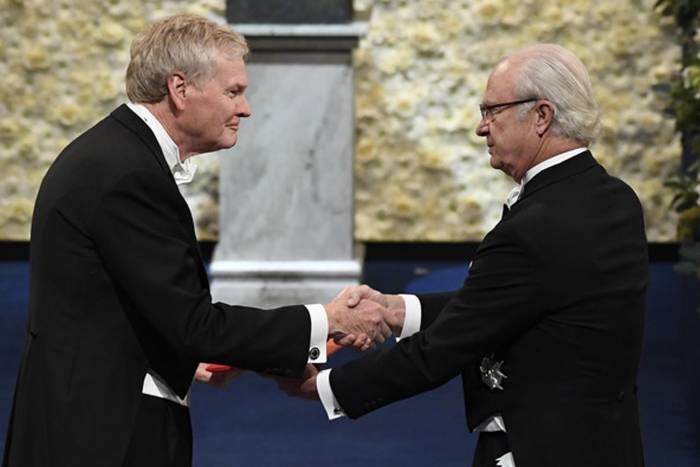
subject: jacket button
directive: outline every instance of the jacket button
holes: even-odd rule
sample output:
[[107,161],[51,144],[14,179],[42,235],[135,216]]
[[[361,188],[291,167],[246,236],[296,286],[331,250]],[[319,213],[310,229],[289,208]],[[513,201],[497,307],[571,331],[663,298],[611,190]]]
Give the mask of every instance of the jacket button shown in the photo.
[[624,401],[625,393],[624,391],[620,391],[617,396],[617,400],[620,402]]
[[310,360],[314,360],[318,359],[320,355],[320,351],[318,347],[314,347],[310,349],[309,354],[309,358]]

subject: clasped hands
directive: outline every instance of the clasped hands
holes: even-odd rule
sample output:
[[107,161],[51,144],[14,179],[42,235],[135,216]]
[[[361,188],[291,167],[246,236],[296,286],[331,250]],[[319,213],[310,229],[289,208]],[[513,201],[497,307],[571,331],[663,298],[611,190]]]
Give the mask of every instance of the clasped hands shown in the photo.
[[[391,335],[400,335],[403,327],[405,315],[405,304],[403,298],[397,295],[385,295],[365,285],[353,287],[346,287],[330,303],[325,306],[328,317],[329,327],[329,335],[338,344],[364,351],[384,342]],[[277,378],[279,388],[291,396],[308,399],[318,399],[316,387],[316,377],[320,371],[315,364],[307,364],[303,379]]]
[[363,351],[382,343],[393,334],[399,335],[403,326],[405,311],[403,300],[398,296],[385,295],[365,285],[346,287],[325,307],[328,318],[329,334],[337,344]]
[[[360,351],[365,351],[383,342],[393,334],[399,336],[402,330],[405,316],[405,302],[399,295],[385,295],[365,285],[344,288],[330,303],[325,305],[328,323],[328,336],[341,346],[354,348]],[[307,364],[303,380],[275,377],[281,389],[291,396],[307,398],[317,398],[315,381],[318,370],[314,364]],[[207,364],[200,364],[195,377],[199,381],[223,387],[241,375],[244,370],[237,370],[221,373],[212,373],[207,370]]]

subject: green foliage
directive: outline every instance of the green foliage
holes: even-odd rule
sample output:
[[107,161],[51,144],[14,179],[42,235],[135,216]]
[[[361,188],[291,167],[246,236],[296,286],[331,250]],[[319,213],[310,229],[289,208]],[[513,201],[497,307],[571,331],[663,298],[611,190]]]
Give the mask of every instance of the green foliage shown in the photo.
[[676,117],[677,127],[686,137],[691,139],[690,143],[694,155],[700,154],[700,144],[693,141],[694,137],[700,130],[700,45],[698,31],[698,26],[700,22],[700,0],[657,0],[656,9],[663,16],[673,17],[679,28],[678,41],[682,48],[682,56],[681,71],[676,77],[672,85],[673,109]]
[[672,203],[672,207],[679,213],[698,207],[698,200],[700,196],[697,191],[698,182],[698,162],[685,171],[672,176],[665,184],[665,185],[673,190],[675,194]]
[[[696,84],[697,88],[690,85],[686,85],[686,81],[679,77],[672,85],[672,89],[671,94],[673,103],[672,106],[676,120],[676,125],[678,130],[687,134],[687,131],[700,126],[700,100],[696,95],[700,89],[700,83]],[[696,153],[700,153],[700,148],[695,147]]]
[[677,24],[683,28],[687,26],[690,23],[697,21],[697,16],[700,11],[700,0],[657,0],[655,7],[660,14],[664,16],[671,16],[675,19]]
[[676,120],[676,127],[684,135],[684,150],[691,160],[696,162],[668,180],[665,185],[674,191],[672,206],[678,214],[677,239],[683,243],[679,252],[681,260],[676,269],[680,272],[694,275],[700,279],[700,180],[699,176],[700,160],[700,34],[698,30],[700,23],[700,0],[658,0],[655,6],[660,15],[673,17],[679,28],[679,42],[682,48],[682,57],[681,70],[672,84],[673,109]]
[[679,238],[690,244],[699,245],[700,239],[700,206],[697,205],[693,207],[682,212],[683,213],[679,216],[678,233]]

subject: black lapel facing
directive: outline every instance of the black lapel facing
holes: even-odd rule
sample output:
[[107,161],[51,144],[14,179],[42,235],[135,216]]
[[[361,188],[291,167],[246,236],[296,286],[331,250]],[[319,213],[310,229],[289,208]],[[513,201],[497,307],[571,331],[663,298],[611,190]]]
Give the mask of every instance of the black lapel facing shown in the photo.
[[130,110],[126,104],[122,104],[110,114],[110,115],[131,131],[136,134],[141,141],[149,148],[161,167],[166,173],[170,174],[170,170],[166,164],[164,156],[156,138],[152,131],[140,117]]
[[504,203],[503,206],[502,211],[502,215],[501,220],[503,219],[507,216],[510,211],[510,209],[507,204]]

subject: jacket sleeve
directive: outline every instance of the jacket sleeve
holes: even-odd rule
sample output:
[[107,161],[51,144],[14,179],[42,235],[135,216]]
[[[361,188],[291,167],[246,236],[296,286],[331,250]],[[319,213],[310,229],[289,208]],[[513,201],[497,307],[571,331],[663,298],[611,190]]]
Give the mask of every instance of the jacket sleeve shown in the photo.
[[205,271],[198,252],[190,212],[172,180],[151,171],[135,171],[127,175],[106,192],[97,205],[94,224],[95,247],[134,326],[150,328],[176,356],[184,358],[225,363],[238,367],[264,371],[284,368],[300,374],[306,364],[310,330],[310,319],[304,306],[293,306],[267,311],[249,307],[212,303]]
[[400,341],[396,346],[378,351],[333,370],[330,375],[331,387],[341,407],[350,417],[354,418],[393,402],[440,386],[461,372],[470,362],[497,349],[537,322],[543,309],[542,298],[544,266],[534,259],[540,257],[515,230],[496,229],[488,235],[473,262],[470,273],[463,286],[437,315],[432,323],[420,332]]
[[456,290],[451,292],[444,292],[425,294],[421,294],[417,296],[421,304],[421,330],[423,330],[430,326],[437,318],[442,310],[446,307],[447,304],[455,294]]

